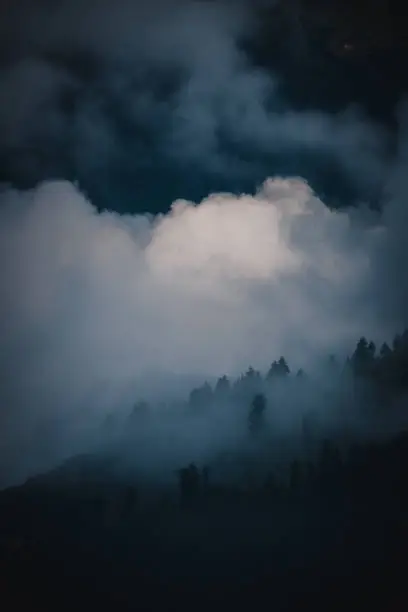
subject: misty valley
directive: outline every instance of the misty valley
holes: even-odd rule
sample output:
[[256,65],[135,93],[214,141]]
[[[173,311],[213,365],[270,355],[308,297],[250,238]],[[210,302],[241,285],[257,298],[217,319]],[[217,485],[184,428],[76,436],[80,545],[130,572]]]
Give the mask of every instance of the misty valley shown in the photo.
[[185,606],[206,609],[208,605],[247,605],[258,609],[265,600],[277,610],[302,609],[305,604],[325,609],[358,609],[375,599],[389,609],[405,600],[401,570],[407,561],[408,526],[407,519],[408,435],[405,397],[408,389],[408,331],[378,349],[363,337],[345,362],[331,355],[311,372],[300,370],[292,372],[284,356],[274,362],[265,375],[251,368],[234,381],[223,375],[212,385],[207,382],[191,391],[187,400],[157,406],[139,400],[130,413],[110,413],[99,424],[98,443],[91,452],[72,457],[50,471],[30,477],[24,484],[4,489],[0,495],[0,540],[4,591],[16,607],[23,594],[46,606],[118,606],[122,609],[171,609]]

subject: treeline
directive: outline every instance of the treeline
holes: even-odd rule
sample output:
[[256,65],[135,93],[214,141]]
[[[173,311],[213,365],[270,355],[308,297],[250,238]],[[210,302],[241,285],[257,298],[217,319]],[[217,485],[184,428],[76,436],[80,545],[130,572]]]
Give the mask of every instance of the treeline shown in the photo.
[[[171,436],[176,436],[173,443],[183,446],[185,433],[193,430],[189,451],[183,448],[184,463],[179,464],[179,485],[183,498],[190,491],[199,489],[199,476],[195,468],[231,474],[234,481],[247,478],[250,471],[259,484],[269,471],[269,486],[273,489],[277,487],[275,480],[292,482],[291,488],[296,488],[296,482],[314,482],[314,473],[331,465],[336,473],[339,468],[340,455],[344,456],[356,444],[364,444],[379,437],[393,436],[403,429],[404,402],[399,401],[408,389],[408,330],[395,336],[391,344],[383,343],[378,349],[374,342],[361,337],[348,357],[342,360],[331,354],[322,360],[321,368],[293,370],[284,355],[272,362],[265,374],[252,367],[234,380],[223,374],[211,385],[208,381],[192,390],[184,402],[176,403],[175,410],[156,410],[145,401],[138,401],[126,417],[109,416],[106,429],[118,432],[120,446],[122,433],[132,449],[137,448],[144,435],[144,424],[148,427],[153,439],[158,417],[163,432],[172,423],[168,430]],[[207,454],[199,449],[195,452],[194,436],[204,437]],[[208,489],[209,475],[206,471],[203,479]],[[177,426],[183,432],[177,440]],[[217,441],[212,441],[215,432]]]
[[[384,342],[378,350],[374,342],[361,337],[351,355],[342,363],[333,355],[329,355],[322,369],[322,374],[334,380],[342,378],[355,381],[357,383],[367,383],[378,389],[392,393],[400,393],[408,388],[408,329],[401,334],[396,334],[391,346]],[[262,385],[292,378],[303,379],[308,379],[307,371],[300,369],[293,373],[285,357],[281,356],[278,360],[274,361],[265,375],[251,367],[235,380],[231,381],[225,375],[219,378],[213,389],[208,382],[190,392],[189,404],[193,406],[205,405],[215,397],[225,398],[229,394],[240,397],[248,391],[261,391]]]
[[[305,369],[292,370],[286,358],[282,356],[273,362],[265,374],[250,366],[247,371],[234,380],[223,374],[212,386],[208,381],[190,391],[187,403],[189,407],[196,410],[203,409],[213,404],[228,402],[249,406],[253,401],[261,402],[255,397],[260,394],[267,396],[278,385],[291,382],[297,384],[308,385],[310,389],[315,385],[317,393],[319,387],[324,386],[340,393],[342,388],[348,388],[350,392],[344,401],[365,402],[369,401],[376,405],[381,404],[385,407],[387,401],[398,396],[408,389],[408,329],[401,334],[396,334],[391,345],[384,343],[378,348],[374,342],[361,336],[352,353],[342,362],[334,354],[330,355],[323,361],[320,370],[311,374]],[[131,417],[138,421],[140,416],[149,412],[149,404],[143,400],[135,404]]]

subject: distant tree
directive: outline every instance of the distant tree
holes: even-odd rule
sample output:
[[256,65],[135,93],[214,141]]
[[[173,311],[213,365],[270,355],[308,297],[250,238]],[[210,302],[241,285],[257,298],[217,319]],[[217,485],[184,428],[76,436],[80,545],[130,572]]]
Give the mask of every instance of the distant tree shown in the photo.
[[278,365],[277,361],[273,361],[266,376],[267,381],[271,381],[277,377],[279,372]]
[[250,383],[255,384],[253,383],[258,384],[261,382],[262,378],[260,372],[256,370],[251,366],[250,366],[244,376],[244,381],[246,381],[249,385]]
[[392,351],[388,344],[385,342],[384,342],[381,347],[380,350],[379,355],[382,360],[386,360],[390,358],[392,354]]
[[388,360],[389,376],[392,381],[395,390],[400,389],[406,389],[408,386],[408,331],[406,330],[401,334],[396,335],[393,342],[393,347],[392,354]]
[[267,401],[264,395],[260,393],[261,394],[256,394],[251,404],[248,420],[249,429],[251,433],[256,433],[260,431],[264,424],[264,415],[267,405]]
[[368,351],[368,342],[366,338],[365,337],[361,337],[358,342],[355,350],[353,354],[352,359],[355,361],[362,361],[367,357]]
[[267,381],[271,381],[277,378],[282,378],[288,376],[290,373],[290,369],[284,357],[280,357],[279,361],[274,361],[271,366],[267,374]]
[[353,368],[352,367],[352,359],[349,357],[347,357],[344,363],[343,370],[343,374],[345,374],[347,375],[351,373]]
[[206,382],[200,387],[192,390],[189,397],[189,404],[191,407],[200,409],[205,408],[210,405],[213,399],[213,392],[211,386]]
[[225,375],[218,379],[216,384],[215,386],[214,393],[217,397],[224,398],[230,393],[231,389],[231,385],[229,380],[227,376]]
[[402,344],[402,338],[400,334],[396,334],[396,335],[393,340],[393,348],[394,352],[398,351],[401,348]]
[[368,342],[365,337],[361,337],[351,358],[351,364],[354,374],[358,376],[366,376],[371,374],[374,366],[376,349],[374,342]]
[[241,375],[237,380],[234,385],[233,389],[235,398],[240,402],[244,402],[247,403],[253,395],[261,391],[262,385],[262,377],[259,371],[255,370],[252,366],[248,368],[245,374]]
[[290,369],[287,363],[285,358],[283,356],[279,358],[278,364],[282,376],[286,376],[290,374]]
[[372,341],[370,341],[367,348],[368,354],[371,359],[373,359],[375,358],[376,350],[376,346],[374,342]]

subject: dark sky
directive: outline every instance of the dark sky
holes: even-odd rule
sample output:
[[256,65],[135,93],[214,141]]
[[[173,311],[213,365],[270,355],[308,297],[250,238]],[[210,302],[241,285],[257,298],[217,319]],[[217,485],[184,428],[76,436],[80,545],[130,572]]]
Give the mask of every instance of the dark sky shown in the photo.
[[[362,1],[352,11],[339,4],[297,1],[248,3],[244,1],[196,2],[187,0],[146,3],[129,0],[112,3],[101,0],[83,2],[19,0],[2,4],[1,26],[0,179],[23,187],[32,186],[45,178],[66,178],[78,182],[97,206],[123,211],[144,211],[165,211],[173,200],[181,196],[196,200],[215,190],[251,191],[271,174],[302,175],[334,206],[348,204],[360,199],[376,200],[381,186],[374,177],[362,180],[339,159],[340,155],[315,135],[320,121],[332,122],[327,134],[342,122],[334,117],[356,104],[369,120],[393,125],[395,105],[403,94],[401,36],[391,41],[392,20]],[[286,114],[285,134],[273,132],[260,146],[260,134],[279,121],[279,114]],[[391,141],[383,144],[382,156],[387,157],[394,146],[395,122]],[[352,41],[353,52],[341,53],[343,39]],[[388,34],[378,43],[380,22]],[[214,163],[214,150],[221,163]],[[364,44],[364,53],[356,51]]]

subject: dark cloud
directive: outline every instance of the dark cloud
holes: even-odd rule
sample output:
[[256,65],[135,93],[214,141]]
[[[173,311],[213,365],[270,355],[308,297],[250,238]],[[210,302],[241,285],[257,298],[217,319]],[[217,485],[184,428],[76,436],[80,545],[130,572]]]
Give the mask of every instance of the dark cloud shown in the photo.
[[[355,111],[338,109],[332,116],[319,110],[319,103],[302,112],[289,102],[277,61],[265,67],[257,66],[247,42],[259,35],[254,5],[243,2],[196,2],[180,0],[144,4],[130,0],[114,3],[97,0],[85,4],[77,2],[14,4],[3,17],[3,69],[0,75],[2,95],[0,114],[3,179],[28,187],[45,178],[64,178],[78,181],[97,205],[125,211],[134,207],[134,194],[149,202],[150,210],[165,210],[176,197],[202,198],[210,190],[252,190],[270,174],[303,175],[333,204],[377,197],[388,158],[388,142],[381,130]],[[316,67],[313,60],[309,66],[300,64],[290,80],[301,82],[301,71],[312,76]],[[303,90],[313,92],[317,83],[311,79],[303,83]],[[284,55],[289,57],[298,44],[292,37]],[[279,32],[270,43],[280,45]]]

